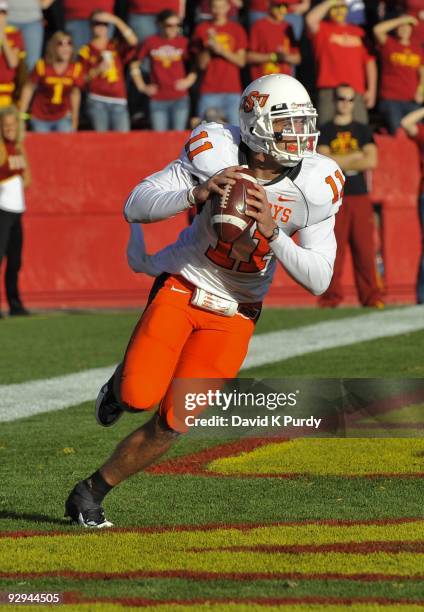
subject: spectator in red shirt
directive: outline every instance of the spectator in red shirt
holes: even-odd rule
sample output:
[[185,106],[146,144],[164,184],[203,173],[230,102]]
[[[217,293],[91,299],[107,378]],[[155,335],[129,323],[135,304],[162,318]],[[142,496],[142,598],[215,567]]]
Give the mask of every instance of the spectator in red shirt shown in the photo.
[[[292,27],[295,39],[299,41],[302,35],[304,26],[304,20],[303,16],[310,8],[311,0],[289,0],[288,5],[290,3],[289,12],[286,16],[286,20]],[[258,20],[267,17],[269,0],[251,0],[249,7],[248,18],[249,28],[252,28],[253,24]]]
[[140,43],[143,43],[147,37],[158,34],[157,19],[157,15],[164,10],[171,10],[177,14],[181,19],[184,15],[180,11],[180,7],[185,5],[178,0],[128,0],[128,23],[135,32]]
[[25,51],[23,38],[21,32],[15,27],[8,24],[7,19],[8,6],[7,2],[0,0],[0,107],[10,106],[13,103],[19,68],[25,57]]
[[[131,28],[117,16],[103,11],[95,11],[91,17],[91,23],[93,36],[89,44],[80,49],[79,54],[88,75],[88,91],[87,108],[93,126],[96,131],[104,132],[109,130],[125,132],[129,131],[130,127],[125,79],[125,65],[134,58],[137,42],[137,37]],[[109,39],[109,25],[115,26],[122,37],[119,39]]]
[[45,58],[38,60],[30,76],[30,80],[24,86],[19,106],[22,113],[27,113],[32,99],[31,112],[31,126],[34,131],[46,133],[51,132],[69,132],[77,130],[81,95],[80,89],[84,84],[82,63],[72,61],[73,53],[72,41],[69,35],[64,32],[58,31],[52,36],[47,44]]
[[417,283],[417,304],[424,304],[424,122],[424,108],[420,108],[403,117],[401,124],[404,129],[410,137],[414,139],[419,147],[421,159],[421,171],[422,175],[419,199],[419,214],[421,227],[422,249],[421,262],[420,260]]
[[228,16],[230,5],[228,0],[211,0],[211,5],[212,20],[199,24],[194,31],[192,41],[192,51],[197,57],[198,67],[203,71],[198,108],[198,115],[203,118],[209,109],[213,109],[224,112],[227,121],[234,125],[238,125],[238,121],[241,86],[240,68],[244,68],[246,61],[247,35],[240,24],[228,21]]
[[[376,102],[377,71],[375,59],[369,53],[364,41],[365,33],[363,29],[357,26],[346,23],[347,7],[344,0],[325,0],[310,11],[306,18],[307,27],[312,37],[313,48],[317,69],[318,107],[318,114],[321,125],[333,118],[335,111],[334,98],[334,90],[342,83],[349,84],[355,91],[355,103],[353,111],[354,120],[367,123],[368,117],[367,109],[372,108]],[[328,13],[329,19],[324,20]]]
[[269,13],[266,17],[255,22],[251,28],[247,58],[247,63],[251,65],[250,73],[253,81],[263,75],[277,73],[293,75],[295,65],[299,65],[301,60],[300,51],[296,44],[291,26],[285,20],[289,1],[279,0],[269,0]]
[[[193,3],[196,5],[195,10],[195,19],[196,23],[199,22],[212,19],[212,15],[210,9],[210,0],[202,0]],[[238,21],[239,15],[239,11],[243,5],[243,0],[229,0],[230,4],[230,10],[228,14],[228,19],[234,21]]]
[[[91,37],[90,22],[90,18],[93,12],[97,10],[113,13],[114,7],[114,0],[63,0],[63,4],[65,17],[65,30],[71,34],[75,48],[78,49],[89,42]],[[109,35],[112,36],[114,28],[110,28]]]
[[190,108],[190,103],[188,91],[195,81],[197,76],[196,72],[191,71],[187,74],[184,62],[188,60],[188,39],[180,34],[181,26],[178,15],[169,9],[158,14],[159,35],[147,37],[139,52],[138,57],[141,62],[146,57],[150,58],[151,72],[151,84],[146,84],[140,70],[140,62],[132,62],[130,72],[138,91],[150,97],[150,118],[152,127],[154,131],[181,130],[186,129]]
[[[381,62],[380,99],[379,106],[391,134],[395,133],[400,126],[402,117],[416,109],[423,101],[424,74],[423,55],[420,46],[411,42],[412,29],[417,23],[416,18],[409,15],[404,15],[397,18],[381,22],[374,27],[374,33],[379,46]],[[395,37],[389,34],[395,30]]]

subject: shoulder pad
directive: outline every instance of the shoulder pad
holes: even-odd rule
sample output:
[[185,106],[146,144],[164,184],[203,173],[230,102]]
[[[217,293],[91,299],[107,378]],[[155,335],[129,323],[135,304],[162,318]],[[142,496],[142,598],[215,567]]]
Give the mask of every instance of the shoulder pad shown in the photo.
[[343,188],[345,180],[344,176],[337,163],[330,158],[320,154],[316,153],[312,156],[303,159],[301,171],[294,182],[302,192],[307,202],[309,212],[307,225],[315,224],[335,214],[338,210],[342,202]]
[[207,180],[216,173],[230,166],[238,165],[238,150],[240,142],[240,131],[238,127],[213,123],[202,123],[192,132],[180,155],[180,159],[184,168],[191,174],[198,178],[201,182]]

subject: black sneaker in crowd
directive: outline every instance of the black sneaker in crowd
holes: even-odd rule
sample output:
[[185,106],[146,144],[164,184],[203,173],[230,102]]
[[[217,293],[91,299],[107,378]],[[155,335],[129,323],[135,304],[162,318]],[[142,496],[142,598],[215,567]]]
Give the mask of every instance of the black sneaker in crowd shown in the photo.
[[95,528],[100,529],[114,526],[106,519],[104,510],[93,498],[92,491],[85,481],[80,481],[71,492],[65,503],[65,517],[70,517],[72,521],[77,523],[81,526],[87,528]]
[[122,415],[124,411],[120,403],[116,399],[113,389],[113,381],[114,375],[101,388],[97,397],[95,407],[95,414],[97,422],[104,427],[109,427],[116,423]]

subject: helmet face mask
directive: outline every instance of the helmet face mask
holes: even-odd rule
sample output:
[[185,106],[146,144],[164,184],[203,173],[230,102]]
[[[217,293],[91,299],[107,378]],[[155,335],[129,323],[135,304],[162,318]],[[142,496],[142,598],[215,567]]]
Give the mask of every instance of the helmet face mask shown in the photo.
[[261,77],[248,86],[243,95],[240,110],[240,119],[241,137],[244,143],[253,151],[266,153],[275,159],[280,164],[286,166],[296,166],[304,157],[314,154],[319,133],[316,128],[316,122],[317,114],[303,85],[293,77],[278,74]]

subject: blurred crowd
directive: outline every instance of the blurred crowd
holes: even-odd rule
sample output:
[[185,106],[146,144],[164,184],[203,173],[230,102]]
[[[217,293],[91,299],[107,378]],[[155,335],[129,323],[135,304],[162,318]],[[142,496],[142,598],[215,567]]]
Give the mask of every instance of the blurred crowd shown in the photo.
[[[344,186],[344,204],[335,222],[338,251],[332,283],[320,300],[320,306],[335,307],[344,299],[341,280],[346,249],[351,250],[359,301],[365,306],[384,308],[381,274],[376,274],[374,210],[368,191],[367,173],[378,165],[378,153],[373,136],[375,129],[394,135],[399,129],[416,141],[424,158],[424,0],[185,0],[0,0],[0,183],[0,261],[7,256],[6,292],[11,314],[28,314],[18,292],[18,274],[21,264],[22,242],[21,218],[25,208],[23,190],[29,181],[29,171],[19,127],[23,118],[34,132],[68,132],[87,129],[126,132],[132,129],[177,130],[192,128],[204,120],[237,124],[240,93],[250,81],[262,75],[281,73],[295,76],[307,87],[317,107],[321,133],[318,151],[335,159],[346,176],[336,177],[341,186],[328,176],[335,199]],[[417,279],[417,303],[424,303],[424,247]],[[424,228],[424,188],[421,184],[419,203],[420,221]]]
[[331,119],[335,112],[335,88],[343,83],[354,89],[354,120],[366,123],[371,119],[372,124],[393,134],[399,127],[402,117],[421,106],[424,95],[423,45],[424,41],[424,0],[375,1],[353,0],[249,0],[0,0],[0,108],[15,103],[34,131],[68,131],[84,129],[127,131],[132,128],[162,130],[190,128],[205,118],[237,124],[240,92],[249,81],[263,74],[278,73],[290,74],[300,79],[311,93],[318,107],[321,125]]

